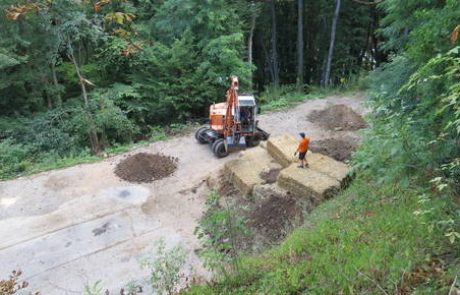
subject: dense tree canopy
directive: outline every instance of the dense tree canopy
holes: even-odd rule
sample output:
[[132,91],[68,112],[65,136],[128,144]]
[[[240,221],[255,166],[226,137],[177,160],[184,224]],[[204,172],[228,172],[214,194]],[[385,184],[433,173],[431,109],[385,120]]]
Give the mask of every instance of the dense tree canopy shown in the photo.
[[[377,67],[375,87],[379,89],[374,100],[387,112],[413,120],[418,130],[405,130],[410,134],[418,134],[427,140],[434,140],[447,132],[443,140],[457,140],[455,128],[458,124],[455,102],[455,89],[456,50],[449,37],[451,32],[460,22],[456,0],[358,1],[354,0],[328,1],[299,0],[295,1],[215,0],[210,1],[178,0],[22,1],[6,0],[0,4],[0,150],[5,151],[4,157],[29,157],[25,164],[39,157],[64,157],[78,154],[88,148],[95,154],[107,147],[146,138],[155,126],[205,117],[208,104],[222,100],[229,75],[239,75],[243,91],[258,93],[284,85],[296,84],[299,90],[306,91],[313,85],[347,85]],[[455,152],[447,149],[442,154]]]
[[187,0],[116,0],[82,1],[69,0],[49,1],[42,0],[28,1],[6,0],[0,4],[0,139],[4,150],[17,150],[32,157],[42,157],[43,153],[59,157],[77,154],[88,147],[94,154],[111,145],[127,143],[147,136],[154,126],[204,117],[208,104],[222,100],[229,75],[240,76],[243,91],[260,93],[267,88],[287,84],[297,84],[297,88],[307,90],[309,85],[343,85],[358,77],[362,70],[372,69],[383,60],[376,31],[381,12],[374,6],[363,5],[351,0],[342,0],[339,8],[336,1],[277,1],[215,0],[209,1]]

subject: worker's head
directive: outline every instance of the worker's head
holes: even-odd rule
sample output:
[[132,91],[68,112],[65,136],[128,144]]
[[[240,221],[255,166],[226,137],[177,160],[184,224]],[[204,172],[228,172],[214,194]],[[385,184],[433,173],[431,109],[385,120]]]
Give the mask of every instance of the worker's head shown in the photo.
[[300,137],[305,138],[306,134],[304,132],[300,132],[302,133],[299,133]]

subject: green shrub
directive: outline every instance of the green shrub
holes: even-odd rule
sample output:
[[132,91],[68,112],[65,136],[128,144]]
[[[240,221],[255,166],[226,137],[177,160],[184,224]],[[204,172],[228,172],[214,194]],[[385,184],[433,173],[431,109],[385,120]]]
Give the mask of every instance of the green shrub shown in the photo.
[[144,267],[149,269],[150,273],[150,278],[149,282],[156,294],[166,294],[168,295],[177,294],[179,288],[179,284],[182,277],[181,270],[186,261],[187,255],[185,250],[180,244],[170,249],[166,249],[166,245],[164,240],[159,240],[156,244],[154,253],[152,257],[146,257],[142,259],[141,264]]
[[25,171],[30,167],[31,163],[31,159],[30,148],[24,145],[15,143],[12,139],[7,139],[0,142],[0,179],[3,179],[11,177],[21,173]]
[[238,211],[230,204],[226,204],[222,207],[219,203],[220,196],[216,191],[212,191],[209,195],[206,204],[207,209],[203,217],[200,219],[199,224],[196,228],[194,234],[202,241],[203,248],[198,255],[203,258],[205,267],[214,272],[217,277],[227,277],[231,274],[239,273],[240,269],[239,260],[239,250],[236,245],[238,237],[247,234],[248,230],[245,225],[245,220]]

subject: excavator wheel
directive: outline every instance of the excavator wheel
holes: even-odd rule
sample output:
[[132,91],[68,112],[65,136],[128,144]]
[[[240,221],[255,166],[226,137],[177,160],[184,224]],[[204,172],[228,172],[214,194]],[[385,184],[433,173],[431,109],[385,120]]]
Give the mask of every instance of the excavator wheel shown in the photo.
[[224,139],[218,139],[213,143],[212,148],[213,152],[217,158],[221,158],[226,157],[229,153],[227,149],[225,147]]
[[201,127],[196,131],[195,136],[196,140],[201,144],[204,144],[208,142],[203,138],[203,133],[209,128],[205,127]]
[[217,139],[213,141],[210,146],[211,146],[211,152],[212,150],[214,154],[215,147],[219,140],[220,139]]
[[255,136],[245,136],[245,140],[247,148],[248,147],[254,147],[260,144],[260,139],[258,135],[253,135]]

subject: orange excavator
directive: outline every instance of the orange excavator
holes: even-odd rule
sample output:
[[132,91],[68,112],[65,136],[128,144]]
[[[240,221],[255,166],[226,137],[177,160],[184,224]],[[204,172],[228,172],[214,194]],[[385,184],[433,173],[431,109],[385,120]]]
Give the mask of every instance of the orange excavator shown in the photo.
[[238,77],[230,77],[231,84],[226,93],[226,102],[211,104],[209,111],[209,125],[201,127],[196,131],[195,136],[196,140],[202,144],[210,144],[212,150],[216,157],[222,158],[228,155],[230,151],[243,149],[247,147],[253,147],[258,145],[261,140],[268,140],[269,134],[258,127],[258,121],[256,120],[257,108],[254,96],[250,95],[238,95]]

